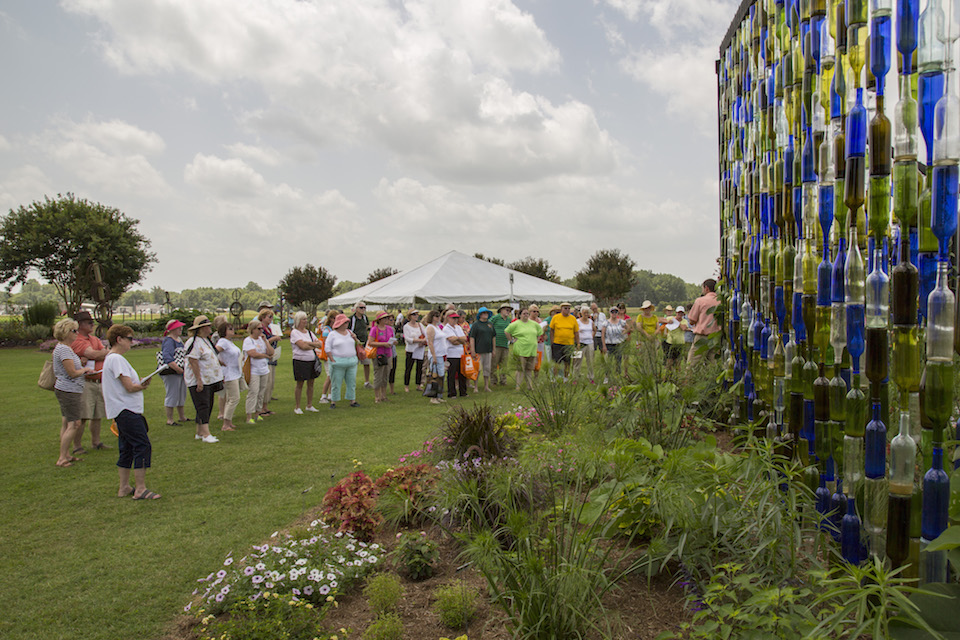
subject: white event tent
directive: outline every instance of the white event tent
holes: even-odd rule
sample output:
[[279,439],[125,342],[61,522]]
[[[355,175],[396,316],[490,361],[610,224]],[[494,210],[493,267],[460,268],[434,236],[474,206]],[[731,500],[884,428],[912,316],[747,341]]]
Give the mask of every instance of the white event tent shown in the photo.
[[455,251],[451,251],[418,267],[401,272],[332,298],[327,301],[331,307],[349,306],[359,301],[375,304],[461,303],[479,303],[505,301],[546,302],[588,302],[593,300],[593,294],[581,291],[513,270]]

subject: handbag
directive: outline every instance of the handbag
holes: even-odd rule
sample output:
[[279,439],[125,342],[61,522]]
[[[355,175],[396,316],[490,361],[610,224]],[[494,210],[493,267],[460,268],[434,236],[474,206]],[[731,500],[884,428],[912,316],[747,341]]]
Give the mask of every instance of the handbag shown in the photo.
[[56,379],[53,366],[52,356],[51,359],[46,360],[43,365],[38,380],[38,386],[42,389],[50,391],[54,390]]
[[[176,348],[174,354],[173,362],[182,370],[185,368],[185,357],[186,351],[182,345]],[[158,368],[166,364],[163,358],[162,347],[157,353],[157,366]],[[162,370],[159,375],[181,375],[169,368]]]
[[460,362],[460,372],[467,378],[471,380],[477,380],[479,372],[479,360],[473,354],[465,353]]
[[538,350],[536,363],[534,369],[534,371],[539,371],[541,368],[542,360],[543,356],[543,352]]
[[423,397],[434,398],[438,397],[440,392],[440,384],[436,378],[432,378],[425,386],[423,393]]
[[[325,340],[319,340],[321,347],[314,349],[318,360],[323,361],[327,361],[327,355],[325,349]],[[317,337],[311,333],[310,335],[317,341]]]
[[376,358],[377,352],[376,354],[377,348],[375,347],[370,347],[365,349],[364,354],[364,360],[370,360]]

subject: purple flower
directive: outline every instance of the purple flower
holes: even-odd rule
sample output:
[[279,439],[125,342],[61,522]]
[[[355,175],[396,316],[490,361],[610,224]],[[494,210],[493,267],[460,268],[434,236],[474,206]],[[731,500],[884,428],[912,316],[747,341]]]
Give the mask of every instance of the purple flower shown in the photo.
[[255,571],[254,567],[248,566],[244,568],[244,576],[248,576],[252,575]]
[[215,600],[218,602],[222,602],[225,599],[225,595],[223,593],[219,593],[215,596]]
[[216,577],[220,579],[224,578],[227,575],[225,570],[221,570],[216,573]]

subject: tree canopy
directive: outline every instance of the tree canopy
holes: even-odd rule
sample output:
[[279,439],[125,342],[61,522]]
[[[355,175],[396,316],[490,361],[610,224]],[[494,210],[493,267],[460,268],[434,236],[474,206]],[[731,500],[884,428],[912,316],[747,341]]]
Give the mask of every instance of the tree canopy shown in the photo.
[[337,278],[331,274],[323,267],[315,267],[309,263],[302,267],[294,267],[281,279],[277,288],[282,291],[288,303],[294,306],[299,307],[313,314],[320,303],[332,297],[334,288]]
[[501,259],[490,256],[486,256],[482,253],[474,253],[474,257],[501,266],[505,266],[505,260]]
[[622,253],[617,249],[604,249],[596,252],[587,262],[584,268],[575,275],[578,289],[590,292],[601,302],[611,302],[625,295],[631,288],[634,282],[634,272],[635,262],[627,255]]
[[669,304],[690,304],[700,295],[700,287],[686,282],[677,276],[665,273],[655,273],[648,270],[639,270],[634,272],[636,280],[625,300],[628,306],[640,306],[644,300],[650,300],[654,305]]
[[400,272],[392,267],[387,266],[387,267],[378,268],[371,272],[368,276],[365,284],[369,284]]
[[128,217],[115,208],[81,199],[68,192],[53,199],[48,197],[11,211],[0,221],[0,281],[7,283],[8,290],[15,285],[27,282],[30,272],[35,271],[55,287],[70,314],[79,310],[83,300],[91,297],[93,283],[89,267],[95,262],[100,264],[103,280],[109,289],[108,296],[112,301],[118,300],[128,287],[140,281],[156,260],[156,255],[149,251],[150,243],[137,229],[138,220]]
[[506,265],[507,268],[536,277],[556,283],[560,283],[560,279],[557,272],[553,269],[548,261],[543,258],[526,257]]

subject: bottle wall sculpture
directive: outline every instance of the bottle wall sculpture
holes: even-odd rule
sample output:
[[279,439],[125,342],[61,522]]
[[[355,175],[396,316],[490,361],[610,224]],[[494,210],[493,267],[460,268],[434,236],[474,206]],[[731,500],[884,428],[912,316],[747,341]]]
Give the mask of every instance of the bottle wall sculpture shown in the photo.
[[946,557],[925,547],[947,528],[949,484],[942,451],[954,423],[954,355],[957,350],[956,248],[960,138],[960,101],[955,97],[954,52],[960,32],[960,0],[744,0],[724,40],[717,65],[720,148],[721,287],[727,340],[724,353],[727,384],[742,382],[737,417],[744,422],[762,423],[768,437],[780,440],[804,467],[803,479],[816,495],[824,531],[830,532],[847,562],[861,562],[869,555],[886,557],[893,566],[909,565],[905,574],[930,582],[946,580]]

